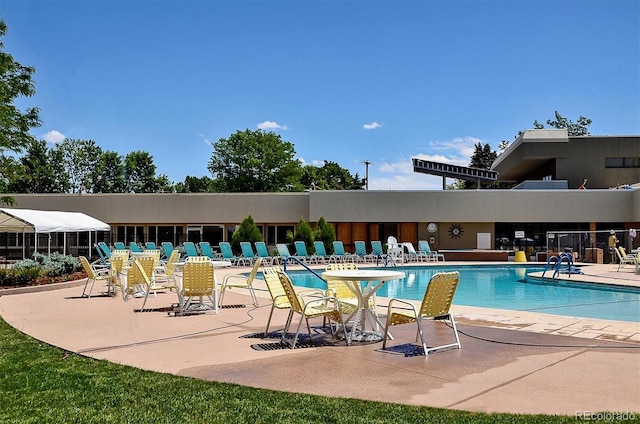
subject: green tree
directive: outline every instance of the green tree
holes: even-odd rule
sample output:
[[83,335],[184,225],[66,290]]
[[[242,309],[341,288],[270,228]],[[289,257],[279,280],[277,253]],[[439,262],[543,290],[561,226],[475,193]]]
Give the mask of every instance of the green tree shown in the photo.
[[54,168],[55,161],[52,161],[46,141],[33,139],[28,146],[24,155],[19,158],[21,166],[20,177],[15,179],[9,185],[9,191],[19,193],[59,193],[68,191],[68,185],[61,183],[67,179],[61,180],[58,177],[60,171]]
[[295,151],[293,144],[282,140],[279,134],[259,130],[253,131],[248,129],[244,131],[238,131],[227,138],[222,138],[213,145],[214,152],[207,166],[215,181],[215,189],[220,192],[269,192],[302,191],[303,187],[300,183],[300,162],[294,159]]
[[[22,111],[13,103],[18,99],[24,97],[32,97],[35,93],[35,84],[32,79],[36,68],[22,65],[4,50],[4,42],[0,40],[0,189],[6,191],[10,182],[14,181],[15,177],[20,175],[20,165],[8,152],[22,153],[35,139],[29,133],[29,129],[40,126],[39,111],[38,107],[30,107]],[[5,21],[0,18],[0,37],[4,37],[7,32],[7,26]]]
[[95,169],[102,154],[102,149],[92,140],[71,139],[67,138],[63,142],[56,145],[53,150],[57,158],[62,161],[58,164],[60,168],[65,169],[68,175],[71,193],[79,193],[85,190],[90,191],[93,186],[92,178],[95,176]]
[[365,182],[358,174],[352,175],[347,169],[343,168],[335,162],[325,160],[322,167],[317,167],[313,165],[307,165],[302,168],[302,175],[300,179],[301,183],[306,189],[335,190],[358,190],[363,189]]
[[126,192],[143,193],[153,193],[159,190],[159,186],[156,176],[156,167],[153,162],[153,158],[148,152],[140,151],[135,151],[127,154],[125,158],[125,188]]
[[307,249],[307,252],[311,254],[315,252],[315,249],[313,245],[314,241],[314,232],[311,226],[305,220],[301,218],[298,223],[299,224],[292,235],[289,231],[287,234],[287,238],[291,243],[295,241],[304,241],[305,245]]
[[327,223],[325,217],[320,217],[318,221],[314,230],[314,241],[322,241],[325,247],[326,252],[329,254],[333,254],[333,243],[336,239],[335,229],[332,225]]
[[236,252],[241,251],[240,244],[242,242],[249,242],[253,243],[263,241],[262,235],[258,227],[256,226],[252,215],[248,215],[248,216],[244,218],[240,225],[234,232],[232,235],[232,249]]
[[177,183],[175,186],[176,192],[185,193],[212,192],[214,191],[214,181],[210,177],[206,176],[200,177],[190,176],[186,176],[183,183]]
[[[558,129],[567,129],[568,136],[582,136],[590,134],[588,128],[591,124],[593,120],[580,115],[576,123],[564,117],[557,111],[555,111],[555,120],[548,119],[546,122],[550,127]],[[536,119],[534,122],[534,128],[539,129],[544,129],[544,125],[539,123]]]
[[125,169],[123,157],[116,152],[112,151],[104,151],[99,159],[92,179],[93,183],[92,192],[97,193],[121,193],[125,192]]

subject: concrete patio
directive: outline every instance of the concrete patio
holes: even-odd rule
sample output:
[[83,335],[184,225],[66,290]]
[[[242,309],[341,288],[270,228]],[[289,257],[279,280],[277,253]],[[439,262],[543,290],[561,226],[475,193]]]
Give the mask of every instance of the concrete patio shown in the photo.
[[[428,356],[413,356],[408,345],[415,339],[415,327],[408,325],[394,328],[390,351],[381,351],[382,343],[356,343],[352,346],[330,340],[317,328],[318,340],[327,340],[322,345],[292,350],[279,348],[277,337],[261,339],[272,302],[261,280],[256,286],[261,307],[254,308],[244,290],[233,290],[226,295],[225,303],[238,306],[220,309],[220,313],[175,317],[165,311],[176,299],[175,293],[164,293],[148,300],[154,312],[135,313],[133,309],[141,306],[142,298],[123,302],[121,297],[96,296],[89,299],[79,297],[83,289],[77,283],[55,290],[0,296],[0,314],[10,325],[31,336],[71,352],[154,371],[269,389],[485,412],[541,413],[574,415],[600,411],[640,412],[640,323],[634,323],[458,306],[453,309],[461,332],[462,349],[438,351]],[[629,285],[640,286],[640,276],[630,270],[618,272],[610,265],[589,266],[589,273],[609,281],[622,280]],[[429,344],[450,338],[451,330],[436,321],[428,326]],[[275,311],[271,330],[278,331],[284,324],[287,311]],[[240,270],[217,270],[219,279],[226,273]],[[378,305],[386,305],[387,299],[378,298]]]

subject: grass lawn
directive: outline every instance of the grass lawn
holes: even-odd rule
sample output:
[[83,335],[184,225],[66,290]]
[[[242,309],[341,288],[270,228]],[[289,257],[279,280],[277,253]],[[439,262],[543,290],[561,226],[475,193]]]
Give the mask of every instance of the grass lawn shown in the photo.
[[155,373],[72,354],[38,341],[15,330],[0,318],[0,423],[155,423],[323,423],[501,423],[544,423],[575,422],[575,418],[537,415],[485,414],[348,399],[342,399],[255,389],[236,385],[210,382],[167,374]]

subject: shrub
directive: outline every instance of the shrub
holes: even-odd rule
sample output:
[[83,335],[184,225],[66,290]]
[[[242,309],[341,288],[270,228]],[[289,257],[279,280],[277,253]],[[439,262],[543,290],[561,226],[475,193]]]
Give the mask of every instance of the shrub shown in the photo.
[[39,253],[35,253],[32,259],[26,259],[16,263],[9,269],[0,269],[0,285],[9,286],[22,285],[40,283],[65,281],[69,279],[73,279],[82,278],[75,272],[80,268],[80,264],[77,258],[69,255],[65,255],[55,252],[50,255],[44,255]]
[[336,239],[335,231],[332,225],[327,223],[324,217],[320,217],[315,228],[314,233],[315,240],[324,242],[325,249],[328,254],[333,254],[333,243]]
[[309,224],[304,219],[300,219],[298,225],[294,234],[287,233],[287,238],[290,242],[297,241],[304,241],[308,252],[311,254],[315,252],[315,250],[313,246],[314,238],[313,230]]
[[263,241],[262,235],[259,229],[255,224],[253,217],[249,215],[245,217],[239,227],[233,232],[231,242],[232,248],[235,252],[239,252],[241,250],[240,245],[241,242],[249,242],[254,243],[259,241]]

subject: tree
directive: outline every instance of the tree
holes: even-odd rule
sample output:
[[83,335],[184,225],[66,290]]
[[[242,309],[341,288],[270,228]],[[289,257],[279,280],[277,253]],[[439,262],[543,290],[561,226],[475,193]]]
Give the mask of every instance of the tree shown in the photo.
[[[19,177],[14,179],[9,185],[9,191],[19,193],[62,193],[68,190],[68,184],[64,184],[67,180],[65,172],[60,173],[59,170],[54,168],[55,161],[53,161],[45,140],[34,140],[28,146],[24,155],[18,159],[21,166]],[[62,179],[57,176],[65,176]]]
[[[474,145],[475,149],[470,161],[469,167],[489,170],[497,157],[497,152],[492,150],[491,146],[487,143],[483,144],[479,142]],[[455,184],[455,188],[460,189],[464,189],[477,188],[477,181],[463,180],[458,179]]]
[[300,162],[294,159],[295,151],[293,144],[282,140],[279,134],[259,130],[253,131],[248,129],[244,131],[238,131],[227,138],[222,138],[213,145],[214,151],[207,168],[213,175],[216,190],[222,192],[269,192],[302,191],[303,187],[300,183]]
[[177,183],[175,186],[176,192],[185,193],[208,192],[214,191],[214,181],[210,177],[206,176],[200,177],[190,176],[186,176],[184,183]]
[[322,241],[325,247],[326,252],[329,254],[333,253],[333,242],[336,238],[335,230],[333,226],[327,223],[324,217],[320,217],[318,221],[314,230],[314,240],[318,241]]
[[302,168],[302,175],[300,179],[303,186],[307,189],[334,190],[361,190],[365,184],[364,180],[360,178],[358,174],[351,175],[349,171],[335,162],[325,160],[322,167],[317,167],[313,165],[307,165]]
[[[555,120],[547,119],[546,124],[557,129],[567,129],[568,135],[571,136],[582,136],[590,134],[588,128],[591,124],[593,120],[580,115],[576,123],[564,117],[557,111],[555,111]],[[539,129],[544,129],[544,125],[539,123],[536,119],[534,122],[534,128]]]
[[248,215],[248,216],[244,218],[240,225],[234,232],[232,235],[232,249],[237,252],[241,251],[240,242],[249,242],[253,243],[263,241],[262,235],[258,227],[256,226],[252,215]]
[[304,241],[306,248],[309,253],[313,253],[316,251],[313,247],[314,238],[314,234],[313,230],[309,224],[305,220],[301,218],[298,223],[297,227],[294,234],[287,232],[287,238],[289,242],[300,241]]
[[[19,175],[20,164],[13,158],[4,153],[9,152],[21,153],[35,140],[29,133],[30,128],[40,126],[39,111],[38,107],[30,107],[22,111],[15,106],[15,100],[22,97],[32,97],[35,93],[35,85],[32,78],[36,68],[21,65],[9,54],[4,51],[4,44],[0,39],[0,189],[6,191],[14,176]],[[6,21],[0,19],[0,37],[5,36],[7,31]],[[10,199],[5,197],[5,202]]]
[[143,193],[154,193],[159,189],[159,185],[155,175],[156,171],[156,167],[153,162],[153,158],[148,152],[138,151],[134,151],[126,155],[125,160],[125,188],[126,192]]
[[104,151],[100,157],[96,166],[92,180],[93,184],[90,190],[95,193],[122,193],[126,191],[125,178],[125,168],[122,156],[113,151]]
[[58,164],[60,168],[65,169],[68,175],[71,193],[81,193],[83,190],[90,191],[93,186],[93,179],[99,159],[102,154],[102,149],[92,140],[71,139],[67,138],[61,143],[57,144],[54,148],[54,153],[60,161]]

